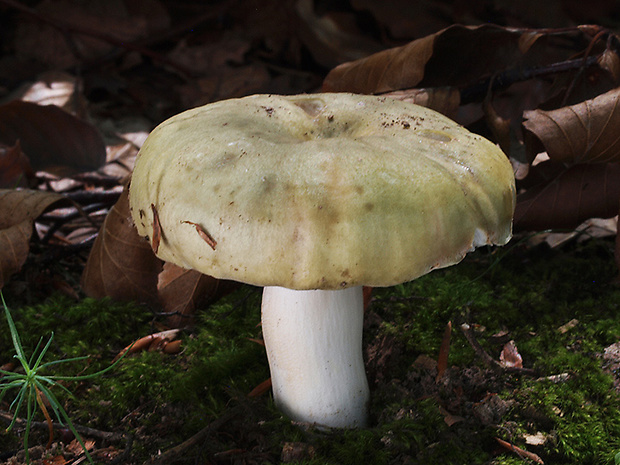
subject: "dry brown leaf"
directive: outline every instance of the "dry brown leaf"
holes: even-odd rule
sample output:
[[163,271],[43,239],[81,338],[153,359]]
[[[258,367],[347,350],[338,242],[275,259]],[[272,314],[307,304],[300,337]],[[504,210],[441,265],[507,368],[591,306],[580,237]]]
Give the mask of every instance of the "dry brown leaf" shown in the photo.
[[[77,439],[73,439],[66,447],[67,451],[72,453],[75,455],[79,455],[83,454],[83,447]],[[95,440],[85,439],[83,440],[85,448],[90,451],[95,447]]]
[[167,323],[172,327],[184,326],[192,322],[191,318],[197,306],[215,301],[238,287],[239,283],[213,278],[192,270],[186,270],[170,263],[163,263],[154,253],[148,241],[138,235],[131,219],[129,208],[127,191],[126,189],[110,211],[91,250],[82,278],[82,288],[88,296],[100,298],[107,296],[122,301],[133,300],[163,307],[164,311],[174,314]]
[[[413,41],[403,46],[386,50],[356,61],[342,64],[331,71],[324,81],[323,91],[344,91],[369,94],[387,92],[417,87],[459,86],[475,83],[482,77],[487,77],[507,68],[517,68],[527,62],[541,64],[544,54],[537,53],[534,46],[539,41],[539,36],[513,29],[503,28],[493,25],[471,26],[453,25],[436,33]],[[550,59],[548,50],[545,60]]]
[[[517,197],[517,204],[514,217],[515,229],[520,230],[569,229],[574,228],[589,218],[610,218],[618,214],[620,203],[620,163],[608,163],[606,164],[585,164],[572,166],[547,183],[531,187]],[[534,168],[544,169],[544,165],[551,162],[544,162]]]
[[552,231],[539,232],[538,234],[529,236],[527,243],[531,246],[536,246],[543,243],[547,244],[551,248],[558,248],[571,241],[575,240],[581,242],[595,238],[604,239],[602,238],[616,237],[617,233],[617,217],[604,219],[602,218],[590,218],[582,223],[574,229],[566,232]]
[[28,181],[34,177],[34,173],[31,167],[28,159],[22,150],[18,140],[12,147],[0,145],[0,188],[6,188],[25,187],[28,185]]
[[609,73],[616,82],[620,80],[620,58],[615,50],[606,49],[603,53],[599,59],[598,63],[601,68],[609,72]]
[[527,190],[534,187],[539,187],[552,181],[562,174],[567,168],[566,164],[549,160],[542,152],[539,157],[536,158],[532,164],[527,164],[527,172],[525,176],[519,180],[519,189],[523,189]]
[[41,170],[63,175],[96,170],[106,162],[106,149],[101,135],[92,125],[75,117],[53,105],[43,106],[28,102],[13,101],[0,106],[0,143],[11,146],[18,140],[34,171]]
[[454,117],[458,110],[460,103],[460,93],[457,88],[444,87],[440,88],[416,89],[411,89],[389,92],[383,95],[399,100],[423,106],[439,112],[449,117]]
[[440,414],[444,417],[444,422],[450,427],[457,423],[464,421],[466,419],[462,417],[457,415],[454,415],[449,412],[444,408],[440,406],[439,405],[439,410]]
[[162,271],[159,276],[158,288],[160,301],[165,311],[174,314],[168,318],[168,326],[173,327],[181,327],[192,323],[192,318],[197,306],[215,301],[238,287],[239,283],[231,281],[221,280],[205,275],[194,270],[187,270],[170,263],[165,263]]
[[501,365],[505,367],[516,368],[523,368],[523,361],[521,356],[517,348],[515,341],[512,340],[505,344],[500,354],[500,361]]
[[537,40],[543,36],[542,32],[535,31],[524,31],[519,38],[518,42],[520,53],[525,54],[532,47]]
[[416,40],[404,46],[390,49],[376,53],[360,60],[341,64],[329,72],[324,81],[322,90],[326,92],[349,92],[365,94],[382,93],[416,87],[423,79],[426,64],[433,54],[433,45],[437,35],[433,34]]
[[487,124],[491,130],[495,140],[503,151],[507,154],[511,154],[511,121],[499,115],[488,98],[483,103],[483,108],[485,115]]
[[615,162],[620,161],[620,109],[619,105],[620,93],[620,87],[591,99],[578,104],[549,111],[537,110],[525,112],[523,125],[526,131],[526,139],[531,159],[539,152],[545,150],[551,159],[556,161],[572,163]]
[[28,255],[30,239],[33,231],[33,226],[35,219],[54,203],[64,199],[63,195],[47,192],[28,190],[10,190],[0,189],[0,287],[1,289],[11,275],[20,270]]
[[85,293],[90,296],[100,298],[108,296],[121,301],[132,300],[157,304],[157,287],[158,275],[162,268],[162,262],[154,255],[149,243],[137,234],[130,216],[127,188],[123,193],[115,205],[110,211],[92,248],[82,278],[82,286]]

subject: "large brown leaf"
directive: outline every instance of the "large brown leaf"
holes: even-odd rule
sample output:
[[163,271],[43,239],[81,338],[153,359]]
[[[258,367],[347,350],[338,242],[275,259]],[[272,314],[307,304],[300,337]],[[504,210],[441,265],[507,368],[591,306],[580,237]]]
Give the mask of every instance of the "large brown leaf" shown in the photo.
[[213,302],[236,288],[240,284],[210,277],[193,270],[186,270],[170,263],[164,263],[156,257],[148,241],[138,235],[130,215],[127,188],[123,193],[106,218],[89,256],[82,278],[82,288],[87,295],[98,298],[110,297],[116,300],[145,302],[153,306],[162,307],[165,312],[174,313],[167,323],[173,327],[185,326],[192,323],[192,316],[198,306]]
[[0,189],[0,288],[2,288],[12,274],[20,270],[28,255],[30,239],[33,231],[33,226],[35,219],[54,203],[63,199],[63,195],[47,192],[28,190],[12,190]]
[[[533,187],[518,196],[514,220],[515,230],[542,230],[552,228],[574,228],[589,218],[610,218],[618,214],[620,203],[620,163],[609,163],[605,164],[590,164],[576,165],[564,171],[548,183]],[[545,164],[551,162],[545,162],[538,165],[543,169]]]
[[620,161],[620,109],[619,105],[620,93],[620,87],[578,104],[549,111],[537,110],[525,112],[523,125],[526,131],[526,141],[531,159],[540,151],[545,150],[552,160],[571,163],[614,162]]
[[482,77],[488,77],[504,69],[538,65],[553,58],[550,50],[541,51],[545,46],[535,47],[542,34],[528,31],[504,28],[492,25],[470,26],[455,25],[402,46],[386,50],[356,61],[342,64],[331,71],[324,80],[323,91],[344,91],[369,94],[419,87],[460,86],[477,82]]
[[99,132],[90,124],[77,118],[53,105],[44,106],[22,101],[13,101],[0,106],[0,143],[12,147],[18,140],[34,171],[42,170],[63,175],[96,170],[104,164],[106,159],[105,145]]
[[115,205],[110,211],[92,248],[82,278],[82,286],[85,293],[90,296],[100,298],[108,296],[118,300],[127,301],[132,300],[154,304],[157,302],[157,287],[158,275],[162,268],[162,262],[154,254],[149,243],[139,236],[133,225],[129,209],[127,190],[125,190]]
[[14,146],[8,147],[0,144],[0,188],[5,188],[26,187],[29,180],[34,178],[34,172],[33,172],[28,159],[23,152],[18,141]]

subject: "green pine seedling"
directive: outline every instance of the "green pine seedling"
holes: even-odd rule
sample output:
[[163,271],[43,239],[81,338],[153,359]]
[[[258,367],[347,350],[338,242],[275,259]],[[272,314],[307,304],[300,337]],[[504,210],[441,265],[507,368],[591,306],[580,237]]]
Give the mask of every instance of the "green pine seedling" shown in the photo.
[[67,363],[87,359],[88,356],[77,357],[43,363],[43,359],[53,340],[53,331],[44,347],[39,351],[43,338],[41,338],[30,358],[27,359],[18,333],[11,315],[1,292],[0,297],[8,324],[15,353],[14,357],[21,363],[24,373],[17,373],[0,369],[0,402],[9,390],[14,389],[18,390],[17,394],[11,404],[9,409],[14,411],[12,421],[5,431],[10,431],[15,424],[24,405],[26,409],[26,424],[24,436],[24,443],[26,462],[29,463],[28,440],[33,419],[36,412],[35,401],[41,409],[51,427],[51,418],[43,401],[43,396],[47,399],[58,421],[62,425],[66,424],[78,441],[90,463],[94,464],[82,438],[76,430],[67,413],[50,389],[57,385],[71,395],[73,394],[57,381],[77,381],[90,379],[99,376],[112,369],[125,355],[108,367],[95,373],[87,375],[71,376],[43,375],[44,370],[62,363]]

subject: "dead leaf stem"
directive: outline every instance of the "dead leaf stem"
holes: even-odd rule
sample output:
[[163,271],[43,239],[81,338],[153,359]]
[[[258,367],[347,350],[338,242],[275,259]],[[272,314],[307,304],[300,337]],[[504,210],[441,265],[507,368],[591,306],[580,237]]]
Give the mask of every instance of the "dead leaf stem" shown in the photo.
[[53,429],[53,422],[51,418],[43,400],[43,395],[39,389],[35,385],[34,388],[36,395],[36,401],[44,415],[48,428],[49,436],[47,446],[46,444],[46,449],[50,448],[53,442],[53,436],[54,438]]
[[183,221],[183,223],[190,224],[194,226],[195,226],[196,230],[202,239],[214,250],[216,250],[217,241],[200,225],[196,223],[189,221]]
[[548,65],[535,67],[524,69],[509,69],[499,73],[495,74],[491,77],[473,85],[465,88],[461,92],[461,105],[474,102],[481,101],[487,95],[489,91],[494,91],[504,89],[515,83],[527,81],[534,78],[558,74],[573,70],[581,70],[596,65],[600,57],[597,55],[554,63]]
[[437,371],[436,382],[439,382],[443,376],[447,368],[450,349],[450,341],[451,337],[452,325],[451,321],[449,321],[446,326],[442,340],[438,357],[437,366]]
[[[567,105],[568,100],[572,93],[577,83],[583,76],[584,70],[588,67],[587,62],[589,58],[593,58],[590,56],[594,46],[599,40],[602,37],[606,35],[611,38],[611,35],[608,31],[604,30],[599,30],[590,41],[589,45],[585,51],[582,59],[581,60],[583,65],[579,67],[578,71],[573,78],[564,94],[561,105],[559,106],[563,107]],[[600,56],[596,56],[596,61],[598,62]],[[609,47],[609,40],[608,45]]]
[[536,463],[543,465],[544,461],[536,454],[525,450],[508,442],[503,440],[496,437],[496,441],[503,447],[508,450],[515,453],[517,455],[522,458],[525,458],[531,460]]
[[157,254],[161,238],[161,226],[158,214],[155,206],[151,203],[151,208],[153,216],[153,233],[151,245],[154,253]]

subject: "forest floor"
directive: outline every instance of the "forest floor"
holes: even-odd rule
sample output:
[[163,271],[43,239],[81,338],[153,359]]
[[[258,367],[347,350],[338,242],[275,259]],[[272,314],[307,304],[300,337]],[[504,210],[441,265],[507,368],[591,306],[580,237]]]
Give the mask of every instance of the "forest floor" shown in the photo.
[[[244,285],[214,302],[197,306],[194,324],[174,334],[176,351],[142,351],[126,356],[108,372],[90,379],[66,380],[50,388],[77,429],[94,461],[101,464],[406,464],[471,464],[502,465],[537,463],[565,465],[612,464],[620,449],[620,291],[613,235],[589,238],[583,233],[551,247],[543,234],[531,237],[519,232],[505,248],[481,248],[457,265],[430,273],[412,282],[372,291],[365,313],[364,354],[371,391],[371,426],[354,430],[321,429],[289,421],[275,407],[268,387],[269,369],[261,341],[259,288]],[[0,273],[2,292],[28,357],[53,336],[43,362],[86,356],[77,362],[52,364],[45,375],[83,376],[109,367],[113,359],[133,341],[168,328],[166,316],[150,305],[87,297],[80,283],[93,239],[121,192],[141,143],[155,125],[182,110],[215,101],[257,93],[298,93],[319,91],[326,74],[337,65],[432,34],[455,24],[497,25],[526,31],[516,39],[519,52],[544,36],[552,46],[534,50],[579,57],[588,28],[576,29],[576,24],[599,24],[612,29],[620,23],[620,8],[613,2],[458,2],[222,0],[217,2],[73,0],[25,1],[0,0],[0,128],[10,108],[3,104],[16,99],[55,105],[96,128],[102,139],[101,164],[76,155],[89,132],[65,122],[45,120],[51,131],[30,133],[34,140],[26,159],[32,167],[14,173],[3,163],[23,153],[15,140],[0,140],[0,183],[4,189],[18,185],[88,198],[73,221],[47,232],[64,219],[49,215],[38,223],[25,263]],[[17,390],[10,388],[0,400],[0,465],[25,464],[24,439],[28,441],[30,462],[39,465],[89,463],[68,426],[55,424],[51,440],[48,421],[35,402],[34,422],[27,428],[25,404],[11,430],[5,432],[15,414]],[[597,67],[591,74],[572,69],[585,83],[585,90],[567,79],[573,97],[591,98],[618,84]],[[9,325],[0,313],[0,370],[17,370]],[[548,90],[540,79],[522,93],[508,94],[506,108],[518,107]],[[449,76],[462,44],[442,43],[449,52],[438,67]],[[70,155],[54,175],[58,160],[48,160],[50,145]],[[486,29],[463,49],[471,51],[488,44]],[[616,44],[618,37],[597,34],[590,45]],[[461,116],[482,118],[480,108],[464,103]],[[613,71],[615,63],[604,50],[596,50]],[[29,130],[33,114],[26,112],[19,122]],[[507,56],[500,47],[492,58],[499,63]],[[532,35],[527,28],[559,28]],[[44,135],[64,131],[52,141]],[[520,125],[521,113],[509,115]]]
[[[72,396],[59,389],[54,390],[75,425],[91,428],[80,430],[97,463],[157,463],[157,455],[164,454],[162,463],[230,463],[401,464],[405,463],[462,464],[513,464],[528,461],[551,464],[610,464],[620,449],[620,342],[619,293],[611,239],[572,240],[554,249],[544,243],[532,246],[516,239],[503,249],[476,251],[458,265],[433,272],[410,283],[374,291],[366,309],[364,347],[372,398],[370,428],[359,430],[327,430],[291,423],[277,411],[268,392],[248,396],[270,376],[264,350],[260,343],[260,289],[244,286],[198,314],[195,328],[181,332],[182,352],[173,355],[147,351],[126,357],[112,371],[91,380],[65,383]],[[145,307],[84,298],[75,301],[60,292],[22,307],[23,296],[4,293],[28,354],[40,339],[55,335],[46,360],[88,355],[88,360],[59,366],[54,374],[85,374],[106,367],[128,342],[152,331],[163,321]],[[80,449],[66,428],[57,430],[51,447],[45,450],[49,432],[43,415],[39,415],[29,438],[33,463],[79,463]],[[11,433],[0,434],[0,463],[22,464],[24,423],[18,422]],[[10,361],[11,341],[0,339],[1,361]],[[441,352],[450,354],[445,369],[436,363]],[[449,321],[452,327],[447,353],[445,331]],[[0,322],[0,333],[9,333],[5,321]]]

